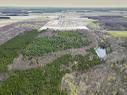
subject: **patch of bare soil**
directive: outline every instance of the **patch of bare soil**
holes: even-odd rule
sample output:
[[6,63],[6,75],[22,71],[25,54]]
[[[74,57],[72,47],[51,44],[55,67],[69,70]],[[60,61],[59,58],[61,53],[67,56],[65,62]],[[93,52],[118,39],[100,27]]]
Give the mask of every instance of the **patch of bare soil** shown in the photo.
[[4,81],[5,80],[9,77],[7,73],[0,73],[0,81]]
[[56,33],[54,30],[48,30],[46,31],[45,31],[39,34],[38,37],[51,37],[57,34]]

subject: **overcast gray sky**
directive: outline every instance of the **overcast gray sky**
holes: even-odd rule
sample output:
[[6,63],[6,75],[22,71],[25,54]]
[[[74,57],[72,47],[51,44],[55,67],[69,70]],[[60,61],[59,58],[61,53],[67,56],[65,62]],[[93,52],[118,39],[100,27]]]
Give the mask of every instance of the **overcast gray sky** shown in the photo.
[[17,6],[32,7],[127,7],[127,0],[0,0],[0,6]]

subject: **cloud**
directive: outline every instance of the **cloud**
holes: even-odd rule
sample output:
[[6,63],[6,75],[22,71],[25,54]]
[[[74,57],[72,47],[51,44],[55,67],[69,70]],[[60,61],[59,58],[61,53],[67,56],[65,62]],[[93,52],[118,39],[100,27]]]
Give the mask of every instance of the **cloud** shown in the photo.
[[3,0],[0,2],[0,6],[26,6],[41,7],[126,7],[127,5],[127,0],[122,0],[124,1],[120,0]]

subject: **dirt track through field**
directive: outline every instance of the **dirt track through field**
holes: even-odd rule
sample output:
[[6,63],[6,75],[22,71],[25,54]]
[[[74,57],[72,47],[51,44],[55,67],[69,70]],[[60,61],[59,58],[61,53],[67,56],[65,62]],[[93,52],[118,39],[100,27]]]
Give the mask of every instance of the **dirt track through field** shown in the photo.
[[24,70],[32,68],[35,68],[46,65],[46,64],[50,63],[59,57],[60,57],[66,54],[76,55],[79,54],[85,55],[86,53],[86,48],[80,48],[76,49],[70,49],[59,51],[53,53],[49,53],[42,56],[32,58],[31,60],[22,60],[24,59],[22,55],[20,55],[17,59],[16,57],[12,65],[11,63],[8,67],[9,70]]
[[[8,65],[8,69],[11,70],[24,70],[33,68],[37,68],[45,65],[52,62],[59,57],[60,57],[66,54],[71,54],[72,56],[80,54],[83,55],[87,54],[86,50],[92,48],[96,47],[97,45],[97,43],[96,34],[89,31],[86,31],[88,32],[81,30],[83,31],[77,31],[83,34],[81,35],[83,35],[88,37],[90,41],[92,41],[89,46],[81,47],[82,48],[72,49],[74,48],[70,49],[64,50],[51,53],[46,54],[42,55],[44,56],[34,57],[29,60],[27,59],[23,59],[25,58],[21,55],[20,55],[16,58],[14,60],[13,64]],[[41,35],[45,36],[43,35],[47,36],[47,33],[50,34],[47,32],[48,33],[44,32],[41,34]]]
[[[87,36],[92,43],[88,46],[83,47],[75,49],[69,49],[55,52],[51,53],[45,54],[42,56],[37,57],[33,57],[31,60],[25,59],[24,58],[22,55],[20,55],[16,58],[14,60],[13,64],[8,65],[8,69],[11,70],[24,70],[28,69],[35,68],[46,65],[46,64],[50,63],[59,57],[60,57],[66,54],[71,54],[72,56],[80,54],[83,55],[87,54],[86,50],[90,48],[94,48],[97,44],[96,35],[93,33],[89,31],[86,31],[88,32],[81,30],[83,31],[77,31],[83,34],[81,35]],[[50,33],[43,32],[40,36],[42,35],[43,36],[48,36]],[[51,33],[52,35],[52,32]]]
[[31,60],[26,60],[25,58],[25,61],[22,55],[18,55],[20,56],[14,60],[13,64],[8,65],[8,70],[27,70],[28,69],[41,67],[46,65],[47,64],[52,62],[58,58],[66,54],[70,54],[73,56],[80,54],[78,55],[86,55],[87,54],[86,50],[90,48],[93,48],[93,44],[89,45],[87,48],[87,45],[84,49],[84,47],[75,49],[70,49],[59,51],[53,53],[49,53],[42,56],[32,58]]

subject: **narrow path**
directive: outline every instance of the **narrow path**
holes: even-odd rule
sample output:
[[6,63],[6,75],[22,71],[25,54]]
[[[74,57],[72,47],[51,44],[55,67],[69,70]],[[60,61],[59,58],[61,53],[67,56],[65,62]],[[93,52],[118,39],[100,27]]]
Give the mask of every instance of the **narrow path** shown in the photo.
[[46,64],[50,63],[59,57],[60,57],[66,54],[76,55],[79,54],[85,55],[86,53],[86,48],[80,48],[76,49],[70,49],[59,51],[53,53],[49,53],[42,56],[32,58],[31,60],[25,59],[24,61],[24,57],[21,55],[19,55],[19,57],[14,59],[13,64],[8,65],[8,70],[24,70],[28,69],[35,68],[46,65]]

